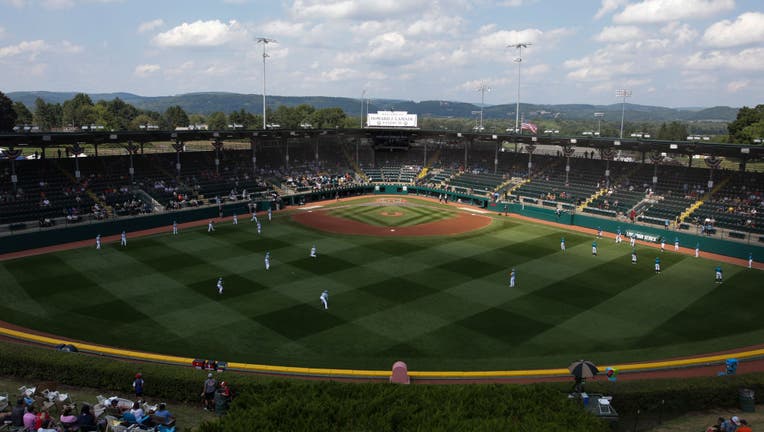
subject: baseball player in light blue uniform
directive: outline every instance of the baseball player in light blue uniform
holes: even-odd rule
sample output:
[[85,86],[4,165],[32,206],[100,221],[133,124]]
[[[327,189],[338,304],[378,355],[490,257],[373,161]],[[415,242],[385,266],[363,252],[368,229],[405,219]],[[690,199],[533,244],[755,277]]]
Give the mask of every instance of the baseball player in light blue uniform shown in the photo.
[[617,233],[615,241],[618,245],[619,244],[622,242],[622,234],[620,226],[617,229]]
[[675,252],[679,252],[680,247],[680,243],[678,237],[675,237],[674,244],[674,250]]
[[633,264],[637,264],[637,253],[636,249],[632,249],[631,256],[631,263]]
[[722,283],[723,278],[722,269],[720,265],[717,265],[716,269],[715,267],[715,279],[716,283]]
[[234,213],[233,216],[233,225],[238,225],[238,217],[236,213]]
[[700,250],[699,243],[696,243],[695,254],[695,258],[698,258],[699,256]]
[[660,258],[656,256],[655,261],[655,272],[656,274],[660,274],[661,270]]
[[566,251],[566,246],[565,239],[566,238],[562,237],[560,243],[560,247],[562,252],[565,253]]
[[173,225],[172,232],[173,235],[177,235],[178,233],[178,228],[177,221],[173,221]]
[[597,256],[597,243],[595,239],[592,244],[592,255]]
[[127,244],[127,240],[126,233],[124,230],[121,234],[121,246],[126,246]]
[[752,268],[753,258],[752,252],[749,253],[748,264],[748,268],[750,269]]
[[272,219],[272,210],[270,207],[268,210],[268,220],[271,221]]

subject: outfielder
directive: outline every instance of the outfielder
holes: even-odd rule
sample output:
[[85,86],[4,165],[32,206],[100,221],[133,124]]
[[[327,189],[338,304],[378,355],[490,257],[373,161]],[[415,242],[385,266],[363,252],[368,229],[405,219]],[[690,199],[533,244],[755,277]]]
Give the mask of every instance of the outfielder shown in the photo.
[[233,216],[233,225],[238,225],[238,218],[236,213],[234,213]]
[[209,232],[213,232],[215,231],[213,221],[210,219],[208,223],[208,234]]
[[177,221],[173,221],[172,233],[173,235],[177,235],[178,231],[178,228]]
[[123,232],[121,234],[121,246],[126,246],[127,244],[126,232],[123,229]]
[[633,249],[635,246],[636,236],[632,233],[632,235],[630,237],[630,245]]
[[622,234],[620,226],[619,226],[617,230],[616,240],[615,238],[615,240],[616,244],[620,244],[622,241]]
[[699,246],[699,243],[696,243],[695,253],[694,255],[696,259],[697,257],[698,259],[700,250]]
[[718,266],[715,269],[715,280],[717,284],[722,283],[723,276],[722,271],[722,269],[720,265],[716,265]]
[[270,252],[268,251],[266,251],[265,260],[264,258],[265,268],[267,270],[269,270],[270,266]]
[[675,237],[674,244],[674,250],[675,252],[679,252],[680,244],[678,237]]
[[661,270],[660,258],[656,256],[655,261],[655,272],[656,274],[660,274]]
[[515,287],[516,277],[516,271],[513,267],[510,273],[510,279],[509,284],[510,288],[514,288]]
[[750,269],[752,268],[752,264],[753,260],[752,252],[749,253],[748,264],[748,268]]
[[562,237],[560,243],[560,247],[562,252],[565,253],[566,249],[566,246],[565,239],[566,238]]
[[637,254],[636,249],[632,249],[631,256],[631,263],[633,264],[637,264]]
[[662,252],[666,251],[665,250],[665,238],[663,237],[661,237],[660,250]]
[[592,244],[592,255],[597,256],[597,243],[595,239]]
[[317,257],[317,250],[315,245],[316,244],[312,245],[310,252],[310,257],[315,258]]
[[[101,249],[101,236],[99,233],[96,237],[96,249],[99,250]],[[749,267],[750,269],[750,266]]]
[[217,286],[218,294],[221,294],[222,296],[223,290],[223,279],[224,278],[220,277],[217,282]]
[[324,290],[321,294],[320,296],[320,300],[324,307],[324,309],[328,309],[328,299],[329,297],[328,290]]

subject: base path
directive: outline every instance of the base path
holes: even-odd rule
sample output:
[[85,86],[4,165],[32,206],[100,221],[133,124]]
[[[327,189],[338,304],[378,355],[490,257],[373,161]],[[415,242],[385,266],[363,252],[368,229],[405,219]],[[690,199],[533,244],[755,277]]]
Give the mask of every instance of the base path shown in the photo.
[[[372,225],[340,217],[331,216],[327,210],[314,210],[295,214],[291,217],[294,221],[315,229],[340,234],[383,236],[441,236],[465,233],[486,227],[491,224],[493,219],[487,216],[457,212],[450,218],[437,221],[402,227],[388,227]],[[385,215],[391,217],[398,216],[395,214]]]

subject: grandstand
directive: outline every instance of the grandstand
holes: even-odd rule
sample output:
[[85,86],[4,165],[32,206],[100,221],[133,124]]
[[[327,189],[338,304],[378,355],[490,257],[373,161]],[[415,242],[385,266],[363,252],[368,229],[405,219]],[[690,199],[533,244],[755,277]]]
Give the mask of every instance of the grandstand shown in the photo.
[[[536,143],[569,148],[575,140],[557,138],[544,144],[544,137],[455,134],[421,131],[388,133],[383,130],[313,131],[296,134],[285,131],[232,132],[226,139],[249,139],[250,149],[228,149],[214,132],[139,132],[101,137],[97,134],[0,135],[0,144],[12,147],[21,143],[39,146],[42,159],[7,161],[0,175],[0,225],[4,231],[89,220],[107,219],[156,212],[175,211],[190,207],[249,200],[278,194],[303,194],[366,183],[418,185],[442,191],[495,199],[519,199],[523,202],[621,220],[635,216],[636,221],[661,226],[668,222],[683,229],[710,223],[726,230],[761,233],[761,175],[716,170],[714,186],[708,190],[709,168],[677,165],[658,159],[645,162],[645,155],[666,149],[668,142],[619,141],[622,151],[642,152],[642,163],[608,160],[588,151],[565,158],[559,150],[529,154],[526,147]],[[95,151],[106,146],[120,148],[119,140],[141,142],[175,140],[177,144],[191,139],[222,142],[221,151],[181,151],[166,153],[137,153],[133,156],[45,157],[57,148],[70,155],[68,144],[89,142]],[[675,153],[703,151],[697,146],[707,146],[708,153],[740,155],[740,149],[695,143],[691,149],[672,143]],[[601,138],[589,138],[576,144],[605,151],[615,142]],[[758,149],[750,149],[743,160],[759,158]],[[402,145],[384,145],[393,134]],[[11,170],[15,173],[17,183],[11,182]],[[514,149],[506,142],[515,141]]]

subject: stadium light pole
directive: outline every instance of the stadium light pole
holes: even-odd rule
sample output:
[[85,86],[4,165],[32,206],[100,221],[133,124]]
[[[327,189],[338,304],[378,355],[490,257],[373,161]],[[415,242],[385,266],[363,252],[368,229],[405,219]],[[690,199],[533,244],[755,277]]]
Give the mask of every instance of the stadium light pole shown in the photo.
[[266,51],[266,45],[270,43],[277,43],[276,40],[264,37],[260,37],[255,41],[262,44],[263,48],[262,56],[263,60],[263,92],[262,96],[263,100],[263,127],[264,131],[267,127],[266,112],[266,58],[269,57]]
[[518,51],[518,57],[512,60],[518,64],[517,73],[517,93],[516,110],[515,133],[519,132],[519,122],[520,88],[521,71],[522,53],[522,48],[526,48],[533,44],[529,43],[515,43],[507,46],[507,48],[516,48]]
[[617,89],[616,92],[616,97],[622,98],[622,115],[620,129],[620,134],[619,136],[621,140],[623,137],[624,122],[625,106],[626,98],[632,96],[632,91],[627,89]]
[[366,93],[366,89],[363,89],[361,97],[361,103],[360,122],[360,126],[363,130],[364,126],[364,101]]
[[491,89],[485,82],[481,82],[480,86],[477,89],[477,91],[481,92],[481,97],[480,118],[478,132],[480,132],[484,130],[483,122],[483,118],[484,102],[485,93],[491,91]]
[[598,121],[598,128],[597,135],[600,136],[601,134],[601,119],[604,117],[605,113],[603,112],[595,112],[594,115],[595,119],[596,117]]

